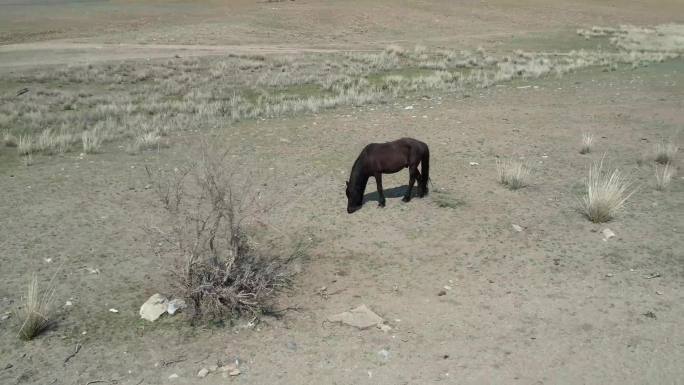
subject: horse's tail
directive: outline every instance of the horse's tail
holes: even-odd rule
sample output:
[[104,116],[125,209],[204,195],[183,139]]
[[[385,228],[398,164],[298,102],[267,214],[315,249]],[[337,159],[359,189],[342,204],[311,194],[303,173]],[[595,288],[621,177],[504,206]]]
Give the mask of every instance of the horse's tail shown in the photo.
[[429,173],[429,157],[430,159],[429,149],[426,144],[425,151],[421,160],[421,188],[425,195],[428,193],[428,181],[430,180]]

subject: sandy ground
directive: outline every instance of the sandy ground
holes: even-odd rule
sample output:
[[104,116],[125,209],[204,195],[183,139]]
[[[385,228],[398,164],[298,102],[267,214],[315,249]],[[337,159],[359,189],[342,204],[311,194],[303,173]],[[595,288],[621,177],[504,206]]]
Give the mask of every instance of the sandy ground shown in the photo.
[[[277,239],[308,239],[313,245],[292,290],[279,301],[282,307],[298,307],[280,319],[266,318],[253,329],[242,319],[232,326],[191,327],[179,317],[165,317],[153,324],[138,319],[138,307],[150,294],[165,290],[166,261],[153,255],[144,226],[161,222],[159,204],[147,186],[144,164],[172,169],[193,157],[197,135],[173,135],[169,149],[128,157],[115,142],[96,155],[36,156],[35,165],[25,169],[13,149],[0,148],[0,248],[0,315],[11,310],[20,298],[30,271],[47,277],[61,265],[56,296],[58,307],[57,326],[29,344],[16,339],[16,316],[0,322],[0,384],[85,384],[89,383],[150,384],[231,383],[336,384],[509,383],[532,384],[678,384],[684,376],[684,307],[684,198],[681,171],[668,192],[655,192],[650,151],[658,140],[677,136],[684,120],[684,63],[682,59],[635,70],[585,71],[558,79],[518,82],[473,93],[469,96],[440,95],[292,118],[245,122],[221,128],[216,134],[247,173],[253,173],[265,182],[265,198],[278,202],[262,231]],[[351,216],[345,213],[344,183],[354,158],[366,143],[413,135],[431,145],[432,196],[405,204],[399,200],[408,178],[405,172],[383,178],[388,198],[387,208],[377,209],[371,181],[365,208]],[[519,31],[519,20],[536,20],[535,29],[572,29],[584,23],[675,21],[675,1],[648,8],[636,1],[617,7],[605,1],[589,7],[587,2],[511,2],[464,2],[453,9],[495,26],[500,31]],[[622,216],[607,225],[592,225],[574,209],[588,165],[605,154],[610,164],[626,172],[639,187]],[[509,191],[496,182],[496,157],[525,157],[533,166],[532,185],[519,191]],[[390,324],[392,331],[364,330],[324,322],[328,316],[365,303]],[[194,376],[203,367],[239,359],[241,374],[230,379],[214,373],[202,380]],[[401,2],[415,18],[449,8],[445,2]],[[332,2],[296,2],[244,4],[245,8],[306,6],[330,11]],[[594,153],[585,156],[577,153],[584,130],[598,135]],[[20,62],[37,52],[3,47],[0,58]],[[375,37],[396,36],[384,16],[377,18]],[[164,18],[141,33],[143,37],[164,29]],[[440,194],[458,202],[452,209],[437,205]],[[97,26],[94,33],[78,44],[100,44]],[[618,236],[604,242],[600,230],[610,227]],[[125,52],[137,51],[139,42],[131,38]],[[357,14],[362,8],[350,6],[341,13]],[[293,47],[282,40],[261,43]],[[70,56],[57,45],[54,55]],[[304,41],[296,46],[321,49]],[[318,294],[325,285],[330,297]],[[80,344],[80,352],[65,362]],[[24,47],[51,46],[48,42]]]

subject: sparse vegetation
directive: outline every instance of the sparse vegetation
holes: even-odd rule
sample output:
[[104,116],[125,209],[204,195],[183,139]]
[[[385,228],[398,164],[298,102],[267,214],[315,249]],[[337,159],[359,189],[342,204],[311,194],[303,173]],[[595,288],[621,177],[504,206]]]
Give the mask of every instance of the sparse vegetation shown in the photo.
[[38,278],[36,274],[33,274],[28,286],[27,294],[23,302],[23,306],[17,311],[18,317],[22,323],[19,329],[19,337],[25,340],[30,340],[34,338],[47,328],[51,322],[51,308],[53,300],[55,288],[52,279],[48,284],[47,288],[41,293],[39,289]]
[[662,191],[666,190],[671,182],[672,178],[675,174],[675,167],[671,163],[667,163],[663,166],[655,165],[655,175],[656,181],[655,186],[657,190]]
[[529,182],[530,170],[528,166],[523,162],[516,160],[497,160],[496,165],[500,183],[506,186],[512,190],[515,190],[527,186]]
[[[635,67],[680,56],[679,42],[682,28],[660,27],[650,30],[621,27],[616,29],[594,28],[589,36],[610,35],[616,51],[599,49],[552,53],[518,51],[499,57],[489,55],[482,49],[467,51],[428,48],[423,46],[407,49],[394,45],[380,52],[357,52],[341,54],[312,54],[299,56],[265,57],[255,55],[96,64],[10,75],[10,80],[34,86],[36,90],[19,98],[0,98],[0,122],[3,127],[18,127],[22,133],[38,137],[48,126],[63,136],[59,146],[37,146],[41,152],[63,151],[81,140],[81,133],[97,131],[100,141],[87,141],[86,147],[96,151],[100,142],[126,137],[138,138],[153,132],[209,129],[218,125],[247,119],[274,117],[307,112],[316,112],[342,105],[361,105],[386,101],[399,96],[425,91],[462,92],[470,88],[483,88],[517,79],[531,79],[552,75],[557,76],[594,65],[612,69],[622,63]],[[86,92],[81,89],[85,84],[106,89],[106,94]],[[54,81],[64,84],[64,88],[46,90],[44,85]],[[126,149],[134,153],[138,151],[134,142]],[[140,142],[142,150],[148,141]]]
[[250,245],[245,228],[246,223],[265,211],[260,205],[257,194],[250,191],[249,187],[238,188],[233,174],[227,173],[225,155],[219,156],[205,147],[201,159],[184,171],[174,171],[174,176],[164,181],[164,173],[156,174],[148,170],[172,223],[171,233],[158,232],[172,247],[176,256],[175,269],[172,273],[173,285],[184,296],[191,307],[193,319],[218,319],[243,315],[257,317],[265,311],[270,310],[274,296],[289,285],[292,273],[288,267],[297,254],[287,257],[266,256],[258,252]]
[[664,164],[672,163],[679,149],[674,143],[668,141],[668,142],[663,141],[656,144],[654,152],[655,152],[654,158],[657,163]]
[[607,222],[613,219],[624,206],[628,198],[632,195],[633,191],[630,191],[630,182],[623,177],[619,170],[605,170],[603,166],[603,158],[602,160],[593,163],[589,170],[589,175],[585,182],[585,193],[580,202],[582,212],[591,221],[597,223]]
[[582,134],[582,145],[580,151],[581,154],[587,154],[591,152],[593,144],[594,136],[590,133],[586,132]]

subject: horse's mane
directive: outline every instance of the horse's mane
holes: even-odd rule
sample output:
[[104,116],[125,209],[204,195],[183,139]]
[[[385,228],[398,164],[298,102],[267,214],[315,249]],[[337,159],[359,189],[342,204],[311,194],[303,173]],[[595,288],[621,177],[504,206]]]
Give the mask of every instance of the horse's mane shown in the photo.
[[349,185],[356,191],[361,190],[361,194],[365,190],[365,186],[367,181],[367,177],[363,173],[363,169],[362,164],[363,160],[367,157],[368,147],[364,148],[355,161],[351,171]]

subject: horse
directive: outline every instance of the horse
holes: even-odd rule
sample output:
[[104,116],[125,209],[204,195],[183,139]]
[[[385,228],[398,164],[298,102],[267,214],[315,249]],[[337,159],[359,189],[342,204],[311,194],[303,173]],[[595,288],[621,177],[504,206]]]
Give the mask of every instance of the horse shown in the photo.
[[[352,168],[349,179],[346,183],[346,194],[348,201],[347,212],[351,214],[361,208],[365,189],[369,178],[373,176],[376,181],[379,198],[379,207],[385,207],[385,198],[382,186],[382,174],[390,174],[395,173],[405,168],[409,169],[409,180],[408,189],[402,200],[406,203],[410,201],[414,183],[418,180],[418,196],[422,198],[428,193],[429,169],[429,148],[424,142],[411,138],[402,138],[395,141],[384,143],[370,143],[361,151]],[[422,172],[417,171],[420,163]]]

